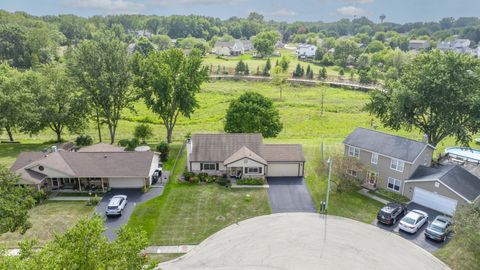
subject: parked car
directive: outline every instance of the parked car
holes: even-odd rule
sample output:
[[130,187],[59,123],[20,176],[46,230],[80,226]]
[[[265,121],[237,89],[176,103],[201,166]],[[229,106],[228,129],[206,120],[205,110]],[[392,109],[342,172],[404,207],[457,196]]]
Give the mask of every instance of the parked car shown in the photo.
[[416,233],[424,224],[428,222],[428,215],[426,212],[419,210],[415,209],[407,213],[407,215],[403,217],[400,221],[399,225],[399,229],[412,234]]
[[377,220],[382,223],[385,224],[389,225],[393,225],[402,217],[406,214],[407,210],[407,209],[403,204],[397,203],[388,203],[378,212],[377,216]]
[[106,216],[118,215],[122,215],[124,209],[127,204],[127,196],[125,195],[115,195],[110,199],[109,203],[105,212]]
[[432,221],[426,229],[424,233],[426,238],[428,238],[439,241],[445,241],[449,233],[451,232],[452,228],[452,222],[451,218],[447,217],[448,216],[439,215]]

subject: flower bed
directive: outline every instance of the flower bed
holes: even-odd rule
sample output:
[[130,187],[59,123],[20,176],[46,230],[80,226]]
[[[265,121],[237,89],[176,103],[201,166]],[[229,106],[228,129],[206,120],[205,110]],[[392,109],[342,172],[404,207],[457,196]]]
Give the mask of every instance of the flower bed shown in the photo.
[[242,178],[244,179],[240,179],[236,180],[236,184],[239,185],[265,185],[266,183],[266,181],[264,179],[260,178]]

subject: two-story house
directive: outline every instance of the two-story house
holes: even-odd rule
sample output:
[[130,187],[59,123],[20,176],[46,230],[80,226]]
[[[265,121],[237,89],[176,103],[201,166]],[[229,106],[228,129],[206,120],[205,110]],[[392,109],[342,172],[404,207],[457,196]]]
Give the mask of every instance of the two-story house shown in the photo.
[[417,141],[373,130],[362,128],[357,128],[344,139],[344,156],[357,158],[362,167],[363,173],[350,170],[351,174],[358,177],[363,177],[365,181],[364,186],[373,189],[380,188],[399,193],[409,198],[416,203],[452,215],[458,205],[465,205],[480,200],[480,179],[460,166],[449,164],[432,166],[432,158],[435,147],[425,142]]

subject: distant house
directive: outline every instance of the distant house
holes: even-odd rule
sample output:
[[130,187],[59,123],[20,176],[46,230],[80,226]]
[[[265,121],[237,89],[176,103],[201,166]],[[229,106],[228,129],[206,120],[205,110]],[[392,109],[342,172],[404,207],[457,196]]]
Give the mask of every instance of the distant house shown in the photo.
[[135,30],[135,35],[138,37],[145,37],[150,38],[152,37],[152,33],[147,30],[137,30],[136,32]]
[[214,46],[212,52],[217,55],[228,56],[235,56],[242,55],[246,52],[251,51],[254,49],[252,42],[249,40],[241,40],[237,39],[233,41],[217,41]]
[[373,189],[380,188],[401,194],[409,198],[415,203],[452,215],[458,205],[465,205],[480,200],[480,179],[459,165],[439,165],[432,167],[432,158],[435,147],[426,143],[363,128],[357,128],[349,134],[343,142],[345,149],[344,156],[355,158],[364,166],[364,172],[349,170],[349,173],[364,180],[364,186]]
[[121,147],[105,144],[98,144],[83,148],[77,152],[63,151],[52,148],[52,152],[21,152],[17,159],[10,170],[17,173],[22,177],[18,184],[31,186],[38,190],[43,189],[48,191],[55,190],[64,190],[87,191],[94,190],[101,191],[105,191],[110,188],[140,188],[151,185],[153,174],[159,166],[159,157],[156,153],[150,152],[125,152]]
[[428,41],[424,40],[410,40],[409,43],[409,50],[413,50],[418,51],[427,49],[430,47],[430,43]]
[[301,44],[297,46],[296,53],[298,58],[313,58],[315,55],[317,48],[315,45],[307,44]]
[[470,53],[471,51],[470,47],[471,41],[468,39],[456,39],[452,41],[441,41],[441,42],[437,44],[437,49],[441,50],[442,51],[453,51],[459,53]]
[[212,175],[226,175],[232,177],[251,178],[280,177],[303,177],[305,160],[301,144],[264,144],[262,134],[194,134],[187,143],[187,167],[190,172],[205,172]]

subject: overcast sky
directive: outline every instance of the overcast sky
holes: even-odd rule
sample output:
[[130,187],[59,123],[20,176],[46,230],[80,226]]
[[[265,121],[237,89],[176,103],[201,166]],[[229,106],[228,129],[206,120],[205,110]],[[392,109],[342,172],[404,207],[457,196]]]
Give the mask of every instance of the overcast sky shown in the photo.
[[194,14],[218,17],[225,19],[233,16],[246,17],[249,12],[255,11],[261,13],[268,19],[287,21],[335,21],[342,18],[352,18],[356,16],[366,16],[377,23],[380,14],[385,14],[388,21],[401,23],[419,21],[437,21],[444,17],[479,16],[480,8],[480,0],[0,0],[0,9],[11,11],[24,11],[34,15],[74,14],[87,17],[94,15],[121,14],[133,14],[137,13],[144,14],[169,15],[175,14],[182,15]]

